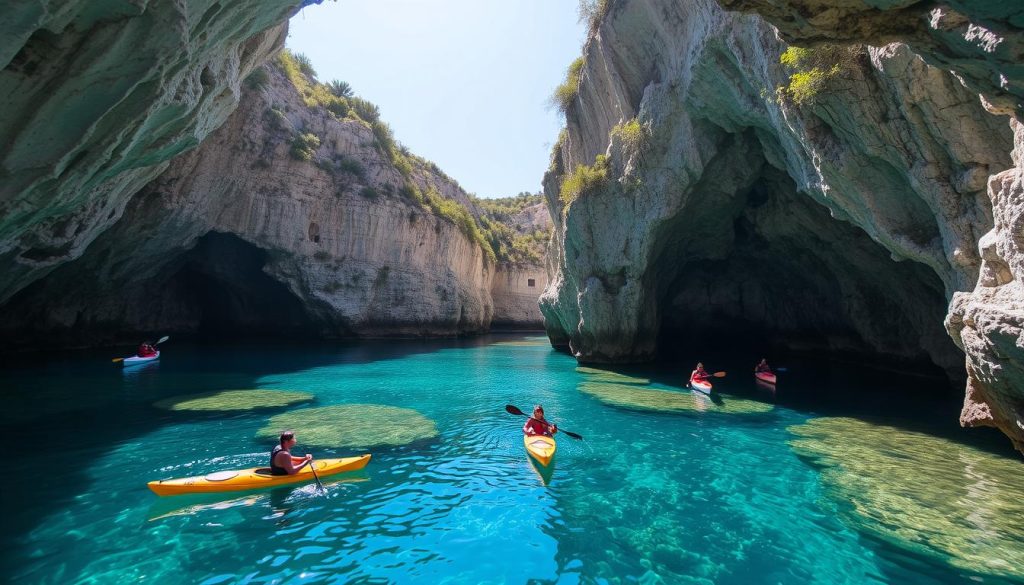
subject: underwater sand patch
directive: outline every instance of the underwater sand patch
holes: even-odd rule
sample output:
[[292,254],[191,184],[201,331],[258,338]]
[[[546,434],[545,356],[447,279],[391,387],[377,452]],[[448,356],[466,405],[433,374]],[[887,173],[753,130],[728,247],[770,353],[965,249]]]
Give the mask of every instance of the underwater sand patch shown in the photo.
[[662,412],[714,412],[726,414],[760,414],[771,412],[775,407],[771,404],[737,398],[719,396],[722,404],[717,404],[713,399],[705,395],[689,391],[669,391],[643,387],[638,385],[589,381],[578,384],[579,390],[594,397],[607,404],[632,409]]
[[608,370],[604,370],[582,366],[578,366],[576,372],[586,375],[586,381],[591,382],[621,383],[626,384],[649,385],[651,379],[635,377]]
[[814,461],[831,496],[851,506],[842,506],[841,514],[852,527],[899,547],[930,556],[940,556],[953,566],[977,573],[1024,578],[1024,462],[992,454],[939,437],[849,418],[824,417],[787,429],[800,438],[789,442],[795,452]]
[[542,347],[546,346],[550,347],[550,342],[545,339],[539,339],[535,340],[528,340],[508,341],[496,342],[491,345],[497,346],[520,347]]
[[243,390],[226,390],[186,395],[180,395],[157,401],[153,405],[158,408],[172,411],[217,412],[241,411],[274,408],[278,408],[313,400],[315,396],[304,392],[266,389],[247,389]]
[[257,432],[256,437],[262,439],[277,439],[282,431],[288,429],[294,430],[300,445],[313,445],[323,447],[349,447],[400,446],[419,440],[437,437],[438,431],[434,422],[415,410],[374,404],[349,404],[303,409],[281,414],[270,418],[268,424]]

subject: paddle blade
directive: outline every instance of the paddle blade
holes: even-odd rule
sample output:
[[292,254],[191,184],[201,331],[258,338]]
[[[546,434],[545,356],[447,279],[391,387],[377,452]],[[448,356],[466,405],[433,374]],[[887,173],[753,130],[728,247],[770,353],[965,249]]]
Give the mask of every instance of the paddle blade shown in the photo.
[[561,430],[559,431],[575,439],[579,440],[583,440],[583,438],[581,435],[568,431]]
[[509,404],[505,406],[506,413],[507,411],[509,414],[518,415],[526,415],[522,411],[513,405]]
[[169,340],[169,336],[163,336],[157,341],[155,345],[158,345]]
[[788,368],[784,367],[779,367],[774,369],[778,372],[787,372],[788,370]]
[[114,363],[122,362],[125,358],[121,357],[117,358],[113,358],[111,361]]
[[722,378],[726,376],[726,372],[722,371],[718,371],[720,372],[716,372],[713,374],[712,375],[717,378]]

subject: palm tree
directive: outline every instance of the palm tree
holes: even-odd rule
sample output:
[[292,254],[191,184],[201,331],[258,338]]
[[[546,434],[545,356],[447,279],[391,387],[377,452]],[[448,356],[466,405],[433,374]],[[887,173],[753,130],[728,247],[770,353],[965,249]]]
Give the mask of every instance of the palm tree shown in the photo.
[[350,85],[346,82],[338,80],[332,80],[328,85],[332,94],[338,97],[349,98],[353,96],[353,91]]

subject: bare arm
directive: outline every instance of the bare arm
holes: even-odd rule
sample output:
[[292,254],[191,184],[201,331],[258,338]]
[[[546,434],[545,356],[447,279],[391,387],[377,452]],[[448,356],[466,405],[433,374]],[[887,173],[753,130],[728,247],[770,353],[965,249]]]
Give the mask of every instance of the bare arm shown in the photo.
[[276,464],[287,471],[291,475],[297,473],[305,466],[311,463],[312,460],[310,456],[303,458],[292,457],[283,453],[279,453],[276,457]]

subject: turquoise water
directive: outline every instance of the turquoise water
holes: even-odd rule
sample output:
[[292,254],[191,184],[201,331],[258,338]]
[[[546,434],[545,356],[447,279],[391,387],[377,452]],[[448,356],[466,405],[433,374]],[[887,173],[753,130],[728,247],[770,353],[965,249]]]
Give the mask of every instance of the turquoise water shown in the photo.
[[[125,372],[111,366],[106,353],[91,352],[56,361],[6,364],[0,374],[9,467],[12,452],[24,455],[12,469],[23,479],[5,486],[2,497],[6,518],[0,568],[10,580],[29,583],[378,583],[1007,583],[1015,579],[959,569],[945,557],[875,537],[840,513],[847,504],[828,492],[817,468],[793,453],[787,428],[816,416],[814,408],[776,406],[745,414],[722,414],[714,404],[687,412],[656,412],[612,405],[578,389],[588,376],[575,370],[575,361],[537,340],[495,337],[469,342],[371,344],[325,347],[233,347],[213,349],[169,344],[160,363]],[[204,498],[158,498],[146,488],[145,481],[265,464],[271,444],[253,437],[272,415],[300,408],[367,402],[415,409],[437,423],[438,437],[400,446],[373,449],[373,460],[363,473],[331,477],[324,495],[309,486]],[[159,411],[151,403],[173,395],[235,388],[269,388],[310,392],[316,399],[307,405],[222,415]],[[578,442],[560,434],[554,469],[543,477],[524,455],[518,419],[503,412],[507,402],[525,409],[542,401],[550,419],[586,438]],[[737,393],[761,405],[779,398],[756,390],[746,377],[732,375],[718,384],[727,402]],[[663,367],[650,373],[649,389],[684,392]],[[317,448],[317,456],[348,456],[363,450]],[[302,428],[296,428],[302,454]]]

